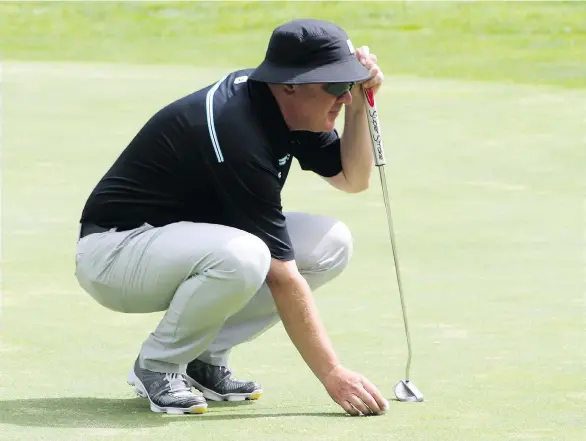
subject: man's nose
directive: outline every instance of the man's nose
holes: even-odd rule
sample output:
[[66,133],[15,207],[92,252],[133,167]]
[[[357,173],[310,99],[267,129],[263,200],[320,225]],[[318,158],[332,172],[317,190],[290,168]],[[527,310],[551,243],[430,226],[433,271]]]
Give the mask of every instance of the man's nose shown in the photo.
[[345,92],[345,93],[338,97],[337,101],[342,104],[351,104],[352,100],[352,95],[350,91]]

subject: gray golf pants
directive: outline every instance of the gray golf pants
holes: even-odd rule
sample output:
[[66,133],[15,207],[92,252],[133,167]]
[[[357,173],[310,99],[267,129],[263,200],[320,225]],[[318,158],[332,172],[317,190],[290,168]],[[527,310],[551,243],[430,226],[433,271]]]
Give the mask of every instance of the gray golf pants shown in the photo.
[[[75,275],[81,287],[100,304],[109,309],[125,313],[147,313],[166,311],[156,328],[143,343],[139,355],[139,363],[143,368],[160,372],[184,372],[187,364],[195,358],[216,365],[227,365],[229,353],[232,347],[255,338],[278,322],[279,317],[270,292],[265,281],[271,259],[267,246],[256,236],[231,227],[201,223],[180,222],[161,227],[146,225],[130,231],[109,231],[85,236],[77,243]],[[352,237],[347,227],[341,222],[328,217],[302,213],[286,213],[287,225],[294,249],[298,268],[314,291],[340,274],[348,263],[352,253]]]

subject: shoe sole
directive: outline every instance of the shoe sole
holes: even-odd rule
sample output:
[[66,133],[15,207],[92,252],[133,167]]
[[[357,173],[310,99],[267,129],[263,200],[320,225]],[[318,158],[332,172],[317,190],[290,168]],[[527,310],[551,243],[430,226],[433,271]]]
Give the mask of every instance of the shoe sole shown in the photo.
[[239,393],[219,394],[216,392],[201,385],[196,381],[188,375],[185,375],[188,383],[193,387],[199,390],[203,395],[205,399],[212,401],[235,401],[256,400],[260,398],[263,392],[263,389],[258,389],[252,392],[248,393]]
[[186,408],[163,407],[159,406],[152,401],[146,391],[146,389],[140,380],[132,370],[128,376],[127,383],[132,386],[136,394],[141,397],[149,399],[151,412],[160,413],[164,413],[177,415],[190,414],[204,414],[207,410],[207,403],[204,403]]

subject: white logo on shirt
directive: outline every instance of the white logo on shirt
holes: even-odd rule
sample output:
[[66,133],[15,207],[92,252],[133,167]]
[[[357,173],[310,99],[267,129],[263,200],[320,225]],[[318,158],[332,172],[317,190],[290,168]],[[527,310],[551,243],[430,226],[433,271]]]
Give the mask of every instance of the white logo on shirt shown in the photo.
[[239,76],[241,77],[237,77],[234,81],[234,84],[239,84],[247,81],[248,77],[249,76]]
[[279,159],[278,162],[280,166],[284,166],[286,164],[290,157],[290,154],[287,154],[287,155]]

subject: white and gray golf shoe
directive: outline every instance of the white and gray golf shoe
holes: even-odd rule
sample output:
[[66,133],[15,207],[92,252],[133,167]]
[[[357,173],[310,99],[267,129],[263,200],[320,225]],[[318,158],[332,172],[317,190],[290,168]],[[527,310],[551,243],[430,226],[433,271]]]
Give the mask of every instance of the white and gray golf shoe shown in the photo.
[[140,396],[146,398],[150,401],[150,407],[153,412],[173,414],[201,414],[207,411],[207,403],[204,397],[193,392],[190,387],[184,375],[177,373],[164,373],[154,372],[140,367],[137,360],[133,368],[128,376],[128,384],[134,387],[134,391]]

